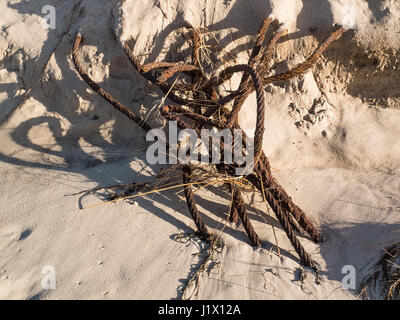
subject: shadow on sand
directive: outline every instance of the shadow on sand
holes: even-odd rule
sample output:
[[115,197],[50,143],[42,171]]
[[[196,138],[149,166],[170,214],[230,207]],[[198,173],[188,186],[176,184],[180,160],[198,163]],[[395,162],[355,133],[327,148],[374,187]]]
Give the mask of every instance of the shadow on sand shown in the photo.
[[[42,81],[36,84],[28,74],[26,80],[27,86],[32,86],[30,101],[36,101],[46,108],[46,115],[31,118],[24,121],[14,128],[7,128],[13,141],[20,147],[62,159],[64,164],[34,162],[1,153],[0,161],[28,168],[39,168],[71,173],[85,174],[87,179],[101,186],[132,182],[114,176],[108,165],[118,164],[120,172],[126,172],[126,177],[133,176],[129,161],[141,161],[145,164],[144,153],[145,148],[144,133],[138,127],[116,111],[88,88],[74,69],[69,55],[75,33],[88,8],[84,7],[84,11],[75,20],[73,26],[53,53],[52,60],[61,71],[61,76],[55,77],[50,73],[47,81]],[[238,30],[225,39],[221,39],[220,43],[223,47],[233,40],[256,34],[263,16],[268,16],[272,10],[267,6],[260,6],[266,1],[260,1],[257,15],[247,7],[247,0],[237,0],[224,19],[208,27],[212,32],[236,26],[234,22],[239,16],[258,17],[250,20],[244,29]],[[346,246],[344,240],[336,247],[337,239],[350,239],[354,233],[360,234],[374,230],[378,233],[386,233],[399,226],[356,225],[341,230],[323,225],[323,233],[328,236],[328,242],[321,247],[321,252],[330,269],[336,270],[339,266],[332,251],[347,250],[356,251],[356,243],[349,240]],[[328,1],[312,0],[305,2],[297,22],[300,31],[289,36],[289,40],[315,33],[315,23],[324,25],[316,36],[321,40],[328,34],[333,21]],[[136,199],[139,205],[165,221],[186,232],[192,230],[179,220],[179,214],[189,216],[186,206],[174,192],[166,192],[165,194],[147,198]],[[133,70],[120,48],[118,59],[126,63],[120,68],[125,68],[131,72],[130,80],[111,77],[106,82],[98,83],[131,108],[137,96],[148,84]],[[220,221],[226,219],[230,197],[214,188],[213,191],[226,200],[224,204],[210,199],[197,199],[200,208],[213,213],[215,217],[205,216],[205,224],[212,228],[220,228]],[[41,54],[37,59],[26,61],[27,73],[38,74],[41,66],[46,63],[54,49],[61,33],[56,31],[49,33],[48,39],[44,42]],[[36,144],[29,139],[29,129],[45,124],[49,127],[59,149],[55,150]],[[178,17],[153,39],[156,45],[147,58],[147,62],[156,60],[162,50],[165,40],[182,22],[182,17]],[[8,5],[22,14],[32,14],[38,3],[60,5],[61,1],[36,0]],[[111,0],[104,13],[110,15],[110,25],[96,27],[104,33],[105,40],[118,49],[118,43],[110,34],[112,5]],[[98,47],[98,52],[105,52],[101,63],[110,63],[115,56],[104,48],[99,47],[89,35],[84,41],[84,45]],[[226,233],[239,240],[247,243],[248,239],[243,231],[228,225],[225,229]],[[103,159],[89,153],[80,145],[79,140],[84,140],[95,148],[102,150]],[[99,131],[113,119],[114,123],[110,131],[110,139],[105,140]],[[80,106],[82,99],[92,102],[97,108],[83,110]],[[252,43],[239,46],[232,52],[233,56],[252,47]],[[177,45],[172,47],[166,56],[175,56],[174,51],[178,47],[183,45],[184,39],[177,39]],[[119,88],[119,84],[128,85],[138,88],[127,93]],[[155,104],[159,96],[150,95],[145,102],[150,105]],[[157,202],[171,208],[171,214],[155,206]],[[249,212],[251,219],[261,219],[250,207]],[[333,279],[341,279],[340,270],[329,275]],[[297,257],[282,249],[282,254],[298,261]],[[62,122],[66,120],[72,124],[66,132]],[[263,240],[263,248],[270,249],[274,245]],[[64,7],[69,5],[72,11],[75,1],[63,2]],[[123,128],[126,137],[122,138],[119,130]],[[318,22],[310,18],[320,14]],[[190,56],[189,51],[182,51],[182,55]],[[274,220],[274,227],[281,228],[278,222]],[[100,198],[105,199],[107,195],[99,193]],[[5,91],[13,88],[1,86]],[[132,109],[137,109],[141,106],[137,104]],[[88,6],[85,0],[81,6]],[[352,263],[350,254],[348,264]],[[6,100],[5,104],[14,103]],[[153,167],[156,172],[160,167]],[[59,21],[64,21],[60,16]],[[127,144],[121,147],[121,143]]]

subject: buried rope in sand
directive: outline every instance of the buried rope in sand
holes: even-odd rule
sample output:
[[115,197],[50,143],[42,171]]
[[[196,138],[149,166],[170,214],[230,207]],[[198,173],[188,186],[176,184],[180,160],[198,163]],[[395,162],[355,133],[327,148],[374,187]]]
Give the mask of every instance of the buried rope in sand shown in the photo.
[[[132,65],[143,77],[161,89],[175,103],[181,107],[161,107],[161,115],[168,120],[175,120],[181,129],[191,129],[198,130],[221,123],[221,127],[231,130],[241,129],[237,121],[239,112],[249,94],[256,90],[257,102],[257,123],[255,133],[255,165],[252,172],[245,177],[262,195],[274,212],[299,256],[301,263],[317,271],[318,267],[311,257],[305,250],[296,235],[297,224],[308,233],[313,241],[317,243],[324,240],[315,226],[302,210],[295,204],[284,188],[279,185],[272,175],[269,161],[262,149],[264,127],[265,105],[263,88],[265,84],[287,81],[303,74],[312,68],[332,42],[340,38],[347,29],[338,26],[306,61],[281,74],[269,76],[267,62],[272,59],[273,53],[279,39],[286,35],[287,31],[279,29],[267,44],[263,45],[266,32],[272,24],[271,18],[264,20],[257,37],[256,43],[247,65],[228,66],[217,76],[209,79],[205,73],[198,54],[201,37],[191,26],[194,51],[192,55],[193,65],[172,62],[165,64],[155,64],[150,67],[144,68],[137,60],[127,42],[116,36]],[[98,85],[84,71],[77,56],[82,38],[79,32],[74,42],[73,53],[74,65],[84,81],[97,93],[114,107],[135,122],[147,133],[151,128],[142,118],[129,110]],[[168,187],[161,190],[166,190],[184,186],[189,210],[199,230],[206,239],[209,235],[207,231],[195,204],[191,186],[198,183],[188,183],[192,178],[190,174],[190,167],[186,167],[187,172],[182,173],[184,179],[187,183]],[[232,198],[232,205],[241,218],[252,245],[260,246],[260,243],[240,199],[240,193],[236,192]],[[243,72],[240,88],[224,97],[219,97],[216,84],[220,84],[236,72]],[[240,167],[236,164],[230,165],[223,165],[219,164],[214,166],[217,172],[234,178],[234,169]],[[192,76],[192,83],[177,83],[171,84],[167,82],[173,75],[188,74]],[[226,104],[235,100],[233,113],[226,112]],[[149,70],[166,69],[162,72],[162,76],[156,78]],[[142,196],[151,193],[160,192],[160,190],[153,190],[146,193],[125,197],[125,199]],[[228,113],[226,118],[220,116],[221,111]],[[189,116],[191,123],[184,119],[185,115]],[[89,209],[105,203],[103,203],[84,208]],[[116,199],[106,203],[114,202],[121,199]],[[191,113],[197,116],[190,117]],[[245,146],[242,140],[243,151]],[[222,149],[225,144],[221,143]],[[232,179],[221,180],[228,181]]]

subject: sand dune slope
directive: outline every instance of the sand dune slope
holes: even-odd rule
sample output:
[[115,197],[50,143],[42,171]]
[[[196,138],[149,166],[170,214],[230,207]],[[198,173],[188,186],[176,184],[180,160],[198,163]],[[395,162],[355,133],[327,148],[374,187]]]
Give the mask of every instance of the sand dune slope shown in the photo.
[[[355,0],[351,1],[317,0],[276,1],[272,0],[186,1],[171,0],[161,1],[35,0],[27,1],[12,0],[0,2],[0,182],[0,299],[169,299],[184,298],[213,299],[357,299],[360,283],[388,245],[398,240],[400,235],[400,72],[400,5],[395,1]],[[268,222],[260,212],[267,210],[259,196],[246,195],[250,216],[262,242],[262,249],[252,249],[242,227],[226,223],[230,198],[218,190],[196,192],[196,200],[208,226],[217,233],[223,229],[223,246],[197,288],[190,288],[182,298],[181,288],[199,264],[205,244],[195,238],[183,244],[176,240],[176,235],[193,231],[194,227],[181,192],[173,190],[85,210],[79,209],[105,200],[104,193],[86,194],[80,192],[100,186],[137,182],[154,177],[165,165],[147,165],[145,133],[88,88],[74,68],[70,52],[75,35],[80,30],[84,37],[81,59],[90,76],[135,112],[146,115],[153,127],[164,126],[156,107],[164,95],[134,71],[115,37],[134,42],[134,52],[143,62],[184,60],[190,57],[189,36],[181,26],[186,22],[209,29],[210,40],[221,53],[213,58],[226,64],[246,63],[261,20],[269,15],[278,18],[289,31],[288,37],[278,44],[271,73],[281,72],[304,60],[327,35],[333,24],[346,24],[353,29],[332,45],[313,69],[303,76],[282,85],[265,87],[267,110],[264,150],[269,157],[276,177],[327,238],[325,243],[316,245],[303,235],[299,239],[321,267],[319,279],[309,270],[302,271],[297,255],[274,216]],[[252,95],[241,110],[240,123],[250,135],[254,131],[256,102]],[[52,5],[56,10],[55,30],[44,28],[42,7]],[[356,287],[348,290],[342,287],[346,266],[354,266]],[[56,289],[42,287],[47,265],[55,268]],[[240,80],[239,74],[225,85],[227,90],[236,88]],[[281,256],[277,253],[271,222],[276,233]],[[210,74],[223,66],[217,63],[206,70]]]

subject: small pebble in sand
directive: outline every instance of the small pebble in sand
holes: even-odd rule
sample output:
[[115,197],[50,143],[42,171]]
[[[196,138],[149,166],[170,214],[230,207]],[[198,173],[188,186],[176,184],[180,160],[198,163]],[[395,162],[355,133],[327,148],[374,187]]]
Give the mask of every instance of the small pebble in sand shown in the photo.
[[102,245],[98,248],[103,249],[106,247],[103,245]]
[[80,281],[76,282],[76,285],[81,285],[82,283],[83,282]]
[[103,296],[105,296],[109,294],[106,290],[103,294]]
[[102,261],[98,261],[97,265],[101,266],[102,264],[103,266],[103,262]]

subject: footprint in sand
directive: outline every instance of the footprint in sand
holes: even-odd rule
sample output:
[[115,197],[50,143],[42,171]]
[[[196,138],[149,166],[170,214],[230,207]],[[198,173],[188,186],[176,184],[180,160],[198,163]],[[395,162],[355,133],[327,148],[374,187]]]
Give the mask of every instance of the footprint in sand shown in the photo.
[[16,243],[24,240],[30,236],[33,230],[32,228],[27,228],[20,225],[11,225],[13,226],[9,226],[2,228],[0,228],[0,250],[7,248]]

